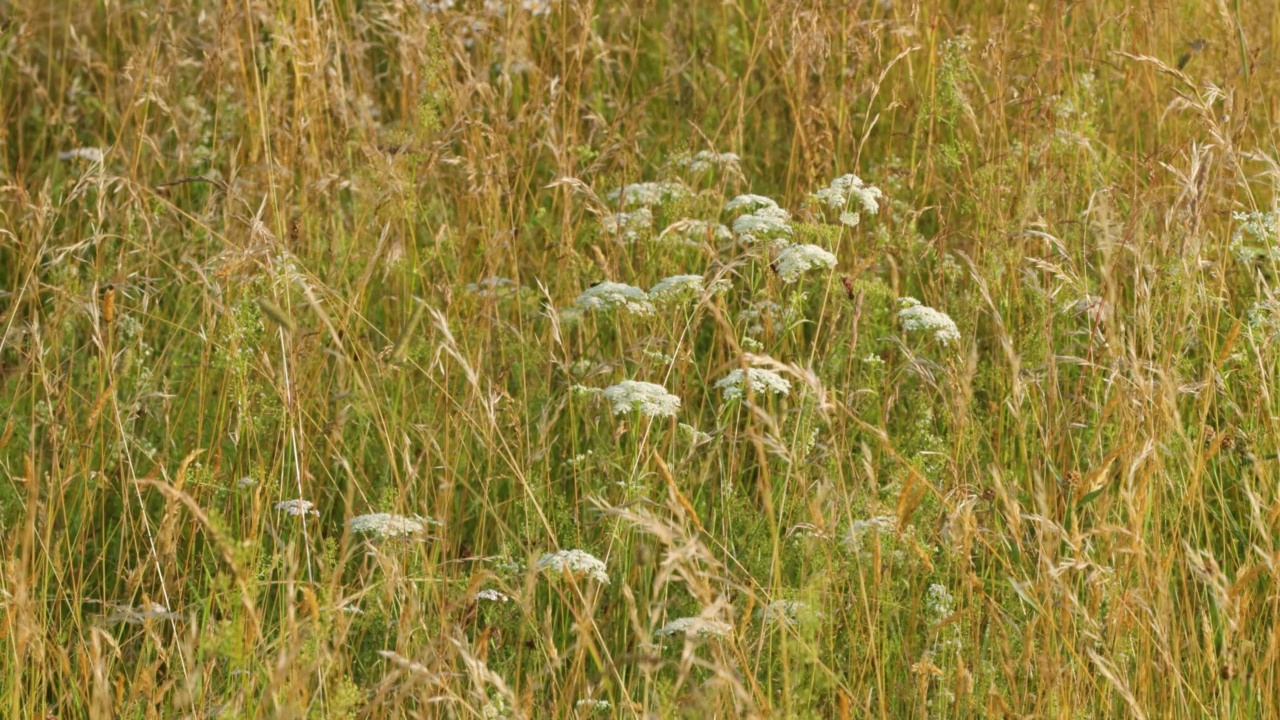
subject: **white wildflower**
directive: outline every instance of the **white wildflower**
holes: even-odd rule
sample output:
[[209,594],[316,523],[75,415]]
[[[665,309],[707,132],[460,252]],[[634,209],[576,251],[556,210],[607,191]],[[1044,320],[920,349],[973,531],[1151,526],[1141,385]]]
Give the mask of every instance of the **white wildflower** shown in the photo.
[[634,243],[650,231],[653,225],[653,213],[648,207],[641,207],[637,210],[626,212],[620,212],[605,216],[601,221],[602,226],[606,234],[625,243]]
[[689,424],[679,423],[678,430],[684,435],[688,436],[691,444],[696,447],[707,443],[711,441],[713,437],[708,433],[704,432]]
[[413,535],[421,533],[425,530],[427,525],[440,524],[433,520],[425,518],[408,517],[387,513],[375,513],[353,517],[349,522],[349,526],[352,533],[360,534],[371,533],[386,538],[390,538]]
[[[661,305],[677,304],[700,299],[707,290],[703,277],[699,275],[677,275],[663,279],[651,288],[648,293],[651,300],[655,303]],[[726,279],[719,279],[712,283],[710,289],[712,293],[722,293],[731,288],[731,283]]]
[[762,208],[778,208],[778,204],[773,200],[765,196],[750,194],[736,196],[725,205],[725,212],[733,213],[743,209],[749,212],[754,212]]
[[537,567],[540,571],[557,575],[569,574],[575,577],[588,577],[602,584],[610,584],[606,566],[603,561],[580,549],[572,549],[545,554],[537,561]]
[[943,619],[951,615],[953,611],[953,604],[954,600],[945,585],[935,583],[931,584],[927,593],[926,608],[935,621]]
[[776,207],[762,207],[751,213],[740,216],[734,221],[733,230],[744,242],[754,243],[772,239],[777,244],[785,244],[785,239],[792,234],[789,211]]
[[77,159],[86,161],[93,164],[103,164],[106,155],[102,149],[94,147],[81,147],[59,153],[59,160],[66,160]]
[[244,489],[252,487],[257,484],[257,480],[254,477],[246,476],[238,479],[235,486],[239,489]]
[[643,415],[649,417],[670,417],[675,415],[681,406],[681,400],[678,396],[668,393],[663,386],[647,382],[627,380],[604,389],[604,397],[610,401],[615,415],[638,411]]
[[852,523],[850,530],[844,541],[847,549],[851,552],[861,555],[864,549],[864,545],[868,536],[876,540],[882,534],[895,533],[897,526],[897,519],[893,516],[884,515],[862,520],[857,520]]
[[620,205],[625,208],[642,207],[648,208],[675,200],[686,198],[691,194],[690,189],[678,182],[663,181],[665,182],[646,182],[630,184],[619,190],[614,191],[608,195],[610,200],[620,200]]
[[720,621],[695,617],[682,617],[670,621],[655,632],[655,636],[662,637],[681,635],[688,637],[726,637],[732,634],[733,628],[730,624]]
[[1272,260],[1280,260],[1280,211],[1265,212],[1233,213],[1233,220],[1238,224],[1233,233],[1229,247],[1232,253],[1242,262],[1249,262],[1261,258],[1268,258]]
[[714,169],[723,169],[734,174],[740,173],[740,157],[734,153],[717,153],[706,150],[702,150],[690,157],[680,160],[679,164],[692,174],[701,174]]
[[748,368],[745,372],[740,368],[732,371],[716,383],[715,388],[723,390],[723,396],[726,401],[731,401],[745,397],[744,378],[749,379],[751,390],[756,396],[766,394],[785,395],[789,393],[791,387],[790,382],[773,371],[757,368]]
[[276,510],[292,516],[300,517],[308,514],[315,515],[320,514],[314,508],[314,504],[308,500],[302,499],[292,499],[279,502],[274,506]]
[[551,5],[549,0],[521,0],[521,7],[534,16],[544,16],[549,14],[551,10]]
[[942,312],[930,307],[922,305],[919,301],[912,297],[904,297],[900,301],[899,319],[905,332],[912,332],[919,331],[931,335],[944,346],[961,339],[957,326],[949,316]]
[[578,700],[575,704],[575,708],[587,714],[607,711],[611,708],[611,704],[608,700],[585,698]]
[[653,314],[654,308],[647,294],[639,288],[627,284],[605,281],[588,288],[575,301],[576,307],[582,310],[612,310],[621,308],[628,312],[643,315]]
[[113,611],[106,619],[108,623],[122,622],[133,625],[140,625],[153,620],[175,620],[180,618],[179,614],[171,612],[163,605],[154,602],[135,608],[127,605],[121,606],[113,606]]
[[856,226],[859,221],[858,211],[849,209],[850,201],[856,200],[862,211],[872,215],[879,214],[879,201],[884,195],[880,189],[874,186],[865,185],[863,181],[855,175],[847,174],[832,180],[828,187],[820,189],[811,195],[812,199],[834,210],[841,211],[849,210],[847,218],[842,213],[841,220],[845,225]]
[[819,612],[810,607],[807,603],[793,600],[780,600],[771,603],[760,610],[758,614],[765,625],[771,625],[778,624],[786,626],[791,626],[819,616]]
[[784,282],[791,283],[800,279],[806,271],[813,269],[827,269],[834,268],[837,263],[837,259],[835,255],[818,246],[806,244],[789,246],[779,255],[775,266],[778,274]]
[[495,589],[485,589],[477,592],[474,596],[474,600],[479,601],[483,600],[492,602],[505,603],[511,601],[511,598],[505,594]]
[[481,297],[503,297],[516,293],[520,286],[510,279],[496,276],[491,276],[476,282],[466,284],[466,290]]

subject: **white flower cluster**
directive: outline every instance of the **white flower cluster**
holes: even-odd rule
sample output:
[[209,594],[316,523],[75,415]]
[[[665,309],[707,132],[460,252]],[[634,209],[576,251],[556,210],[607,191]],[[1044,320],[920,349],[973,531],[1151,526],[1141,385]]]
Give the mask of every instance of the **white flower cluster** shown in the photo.
[[699,617],[682,617],[670,621],[655,632],[655,636],[662,637],[681,635],[688,637],[726,637],[733,633],[733,627],[729,624],[721,621],[706,619]]
[[[878,187],[866,185],[857,175],[847,174],[833,180],[828,187],[820,189],[811,195],[815,201],[836,210],[843,211],[847,210],[851,199],[856,199],[862,210],[871,216],[879,213],[879,200],[885,195]],[[856,210],[841,214],[841,222],[850,226],[856,226],[860,220],[860,215]]]
[[1234,230],[1229,248],[1241,263],[1250,263],[1260,258],[1280,261],[1280,211],[1264,212],[1237,212],[1233,214],[1233,220],[1240,224]]
[[158,603],[148,603],[136,609],[130,606],[113,606],[113,611],[106,619],[108,623],[122,622],[133,625],[141,625],[152,620],[175,620],[181,617],[178,613],[170,612],[168,608]]
[[952,614],[954,600],[945,585],[935,583],[931,584],[927,593],[926,608],[935,621],[944,619]]
[[860,556],[864,550],[864,545],[868,536],[877,540],[881,534],[890,534],[895,532],[897,527],[897,519],[893,516],[886,515],[873,517],[863,520],[857,520],[853,522],[844,543],[849,551]]
[[105,153],[100,148],[92,147],[81,147],[59,153],[59,160],[70,160],[74,159],[83,160],[93,164],[103,164],[105,157]]
[[702,150],[690,157],[680,160],[679,164],[692,174],[701,174],[714,169],[724,169],[735,173],[740,172],[740,157],[734,153],[716,153],[711,151]]
[[744,242],[753,243],[771,240],[776,244],[783,245],[787,242],[786,238],[791,236],[790,215],[788,211],[775,205],[762,207],[748,214],[744,214],[736,219],[733,224],[733,230]]
[[349,522],[350,532],[358,534],[373,534],[383,538],[391,538],[415,535],[423,532],[427,526],[440,524],[436,521],[426,518],[407,517],[389,513],[374,513],[353,517]]
[[575,709],[587,714],[599,712],[607,712],[611,707],[611,702],[601,699],[584,698],[579,700],[575,704]]
[[788,246],[779,255],[775,266],[778,274],[785,283],[792,283],[800,279],[804,273],[811,269],[827,269],[834,268],[837,263],[837,259],[835,255],[816,245],[806,244]]
[[614,385],[604,390],[603,395],[612,403],[614,415],[638,411],[646,417],[672,417],[677,413],[681,405],[681,400],[678,396],[668,393],[663,386],[647,382],[627,380]]
[[668,181],[661,182],[645,182],[630,184],[609,194],[609,200],[620,200],[621,206],[626,208],[639,207],[647,208],[675,200],[686,198],[691,194],[690,190],[681,183]]
[[495,589],[485,589],[477,592],[474,596],[474,600],[479,601],[483,600],[493,602],[503,603],[511,601],[511,598],[505,594]]
[[547,0],[521,0],[521,8],[535,16],[545,16],[549,14],[551,10],[551,3]]
[[[676,275],[661,280],[649,290],[649,298],[658,305],[669,305],[683,303],[700,299],[707,290],[704,279],[701,275]],[[726,279],[721,279],[712,283],[710,289],[711,293],[721,293],[730,289],[731,283]]]
[[580,549],[571,549],[545,554],[537,561],[537,568],[544,573],[559,575],[569,574],[575,577],[588,577],[606,585],[610,582],[605,563],[592,555]]
[[628,312],[643,315],[653,314],[654,308],[647,293],[637,287],[621,283],[605,281],[588,288],[576,299],[575,304],[580,310],[607,310],[622,309]]
[[465,286],[467,291],[481,297],[503,297],[513,294],[519,290],[519,285],[510,279],[496,276],[491,276],[473,283],[469,283]]
[[750,194],[745,194],[737,196],[728,202],[723,210],[728,213],[732,213],[740,211],[753,212],[765,208],[778,208],[777,202],[765,196]]
[[786,626],[791,626],[821,615],[805,602],[790,600],[779,600],[769,604],[759,611],[759,616],[765,625],[780,624]]
[[946,346],[953,342],[958,342],[961,338],[959,331],[954,321],[946,314],[933,308],[923,305],[913,297],[904,297],[900,301],[899,319],[905,332],[921,332],[931,335],[941,344]]
[[790,391],[791,386],[789,381],[772,371],[759,368],[748,368],[745,372],[740,368],[732,371],[716,383],[715,388],[723,390],[723,396],[726,401],[731,401],[744,398],[746,394],[745,381],[749,381],[751,392],[756,395],[770,394],[785,395]]
[[621,212],[606,216],[601,220],[602,226],[606,234],[625,243],[634,243],[646,234],[653,226],[653,213],[648,207],[641,207],[635,211]]
[[279,502],[274,506],[276,510],[292,516],[300,517],[306,515],[318,515],[319,513],[314,508],[314,504],[308,500],[302,499],[292,499]]

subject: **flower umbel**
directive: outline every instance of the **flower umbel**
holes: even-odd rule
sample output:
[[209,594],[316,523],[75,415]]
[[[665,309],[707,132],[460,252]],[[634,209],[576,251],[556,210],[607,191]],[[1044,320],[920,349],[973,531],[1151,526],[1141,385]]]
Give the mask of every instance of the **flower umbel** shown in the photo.
[[782,395],[789,393],[791,387],[790,382],[773,371],[757,368],[748,368],[747,370],[735,369],[716,383],[715,387],[722,390],[724,399],[730,401],[744,398],[746,394],[745,384],[749,382],[751,391],[757,395],[769,394]]
[[318,515],[319,513],[314,508],[314,504],[310,501],[303,499],[292,499],[279,502],[274,506],[276,510],[292,516],[301,517],[307,515]]
[[621,189],[608,194],[610,200],[620,200],[621,207],[650,207],[686,197],[690,195],[690,189],[678,182],[664,181],[660,182],[645,182],[630,184]]
[[829,269],[835,267],[837,260],[835,255],[820,247],[806,244],[787,247],[779,256],[776,262],[777,273],[785,283],[792,283],[800,279],[806,271],[813,269]]
[[605,389],[603,395],[610,401],[615,415],[638,411],[643,415],[649,417],[671,417],[677,413],[681,405],[681,400],[678,396],[668,393],[663,386],[647,382],[626,380]]
[[575,304],[580,310],[607,310],[622,309],[628,312],[647,316],[655,311],[647,293],[637,287],[621,283],[605,281],[588,288],[576,299]]
[[732,633],[733,627],[729,624],[721,621],[706,619],[699,617],[682,617],[670,621],[655,632],[655,636],[662,637],[681,635],[688,637],[727,637]]
[[605,563],[592,555],[580,549],[571,549],[545,554],[537,561],[537,568],[545,573],[560,575],[568,574],[577,577],[587,577],[606,585],[610,582]]
[[905,332],[921,332],[932,335],[941,345],[946,346],[953,342],[958,342],[961,337],[955,322],[946,314],[933,308],[923,305],[913,297],[905,297],[900,300],[900,308],[898,315]]
[[[682,303],[700,299],[707,289],[703,277],[699,275],[677,275],[663,279],[651,288],[648,293],[651,300],[655,303],[661,305],[666,305]],[[721,279],[712,283],[710,288],[713,293],[724,292],[731,288],[731,283],[726,279]]]
[[408,517],[387,513],[374,513],[353,517],[349,522],[349,526],[352,533],[363,534],[373,534],[383,538],[390,538],[414,535],[422,533],[428,525],[440,524],[436,521],[425,518]]

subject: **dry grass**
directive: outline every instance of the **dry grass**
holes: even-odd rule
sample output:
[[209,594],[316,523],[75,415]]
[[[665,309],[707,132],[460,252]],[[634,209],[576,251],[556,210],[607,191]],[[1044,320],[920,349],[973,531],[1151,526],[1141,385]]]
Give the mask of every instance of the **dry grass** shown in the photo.
[[[800,718],[1280,718],[1280,474],[1277,467],[1280,221],[1276,209],[1280,14],[1269,2],[779,2],[554,4],[463,1],[440,12],[395,0],[0,2],[0,386],[6,413],[0,441],[0,715],[11,718],[795,717]],[[749,191],[793,210],[795,239],[833,251],[839,264],[784,284],[773,248],[705,234],[677,243],[684,218],[732,224],[724,202]],[[574,311],[575,297],[603,279],[648,288],[667,276],[692,272],[733,286],[649,315]],[[654,206],[655,226],[631,243],[606,230],[615,188],[644,180],[682,180],[695,192]],[[848,228],[806,198],[850,171],[885,191],[877,213]],[[593,391],[627,379],[657,383],[682,401],[675,419],[618,414]],[[954,318],[961,340],[944,344],[904,328],[895,313],[908,295]],[[727,401],[716,381],[747,366],[777,372],[791,392]],[[437,521],[392,539],[351,532],[350,518],[375,511]],[[543,554],[579,547],[603,561],[610,582],[539,567]],[[678,161],[702,150],[738,153],[741,166],[692,175]],[[702,635],[659,633],[684,616]],[[275,507],[292,498],[315,504],[296,517]]]

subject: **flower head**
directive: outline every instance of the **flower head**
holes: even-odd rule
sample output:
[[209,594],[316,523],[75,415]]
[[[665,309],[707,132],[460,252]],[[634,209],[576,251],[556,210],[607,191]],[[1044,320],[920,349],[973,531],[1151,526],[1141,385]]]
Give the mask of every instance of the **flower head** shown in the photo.
[[733,230],[744,242],[753,243],[769,240],[784,243],[786,238],[791,236],[790,215],[787,210],[774,206],[766,206],[739,217],[733,222]]
[[375,513],[353,517],[349,522],[349,526],[352,533],[361,534],[371,533],[384,538],[390,538],[414,535],[422,533],[428,525],[439,524],[438,522],[427,518],[408,517],[387,513]]
[[681,400],[678,396],[666,392],[663,386],[647,382],[627,380],[605,389],[603,394],[612,404],[614,414],[625,414],[636,410],[646,417],[670,417],[675,415],[680,408]]
[[835,267],[837,260],[836,256],[828,251],[818,246],[806,244],[807,245],[793,245],[784,249],[778,257],[776,264],[777,273],[785,283],[791,283],[797,281],[807,271],[811,269],[829,269]]
[[689,188],[678,182],[665,181],[661,182],[644,182],[631,184],[609,194],[609,200],[620,200],[621,207],[650,207],[687,197],[691,194]]
[[730,172],[736,173],[740,172],[740,157],[734,153],[716,153],[708,150],[704,150],[680,160],[679,164],[692,174],[698,175],[713,169],[724,169]]
[[588,577],[606,585],[610,582],[605,563],[592,555],[580,549],[571,549],[545,554],[537,561],[537,568],[545,573],[560,575],[568,574],[577,577]]
[[314,504],[308,500],[302,499],[292,499],[279,502],[274,506],[276,510],[292,516],[301,517],[307,515],[320,515],[314,508]]
[[732,371],[716,383],[715,387],[722,390],[724,399],[730,401],[744,398],[746,394],[745,384],[749,381],[750,391],[756,395],[770,394],[783,395],[789,393],[791,386],[789,381],[772,371],[759,368],[749,368],[744,370],[740,368]]
[[945,346],[953,342],[958,342],[961,338],[959,331],[954,321],[946,314],[933,308],[923,305],[913,297],[904,297],[900,301],[899,319],[905,332],[923,332],[931,335],[941,344]]
[[102,149],[94,147],[81,147],[59,153],[59,159],[64,160],[68,160],[77,159],[86,161],[92,164],[101,164],[104,162],[105,154]]
[[[707,290],[702,275],[677,275],[663,279],[649,290],[649,297],[655,303],[661,305],[677,304],[699,299]],[[712,283],[710,290],[714,293],[725,292],[731,287],[731,283],[726,279],[721,279]]]
[[611,310],[620,308],[632,313],[646,315],[653,313],[654,308],[647,294],[638,287],[620,283],[605,281],[592,286],[586,290],[576,299],[575,304],[580,310]]
[[502,603],[511,601],[511,598],[505,594],[495,589],[485,589],[477,592],[474,596],[474,600],[479,601],[483,600],[488,601]]
[[786,626],[791,626],[821,615],[805,602],[790,600],[779,600],[769,604],[758,612],[765,625],[780,624]]
[[466,285],[466,290],[480,297],[503,297],[513,294],[518,291],[520,286],[510,279],[496,276],[492,276]]
[[765,196],[750,194],[736,196],[725,205],[725,211],[731,213],[743,210],[750,212],[754,212],[762,208],[778,208],[777,202]]
[[652,229],[653,223],[653,213],[648,207],[640,207],[634,211],[620,212],[605,216],[601,221],[605,233],[625,243],[634,243]]
[[655,636],[662,637],[681,635],[688,637],[726,637],[733,633],[733,626],[725,622],[697,617],[682,617],[670,621],[655,632]]
[[[812,199],[834,210],[843,211],[848,209],[851,200],[856,200],[862,211],[874,216],[879,210],[879,201],[884,195],[880,189],[874,186],[865,185],[863,181],[855,175],[847,174],[832,180],[828,187],[820,189],[811,195]],[[856,226],[860,220],[859,213],[855,210],[841,215],[841,220],[845,225]]]
[[848,549],[856,554],[861,554],[866,537],[878,538],[882,534],[887,534],[895,532],[897,528],[897,519],[893,516],[886,515],[873,517],[863,520],[857,520],[853,522],[844,543]]

